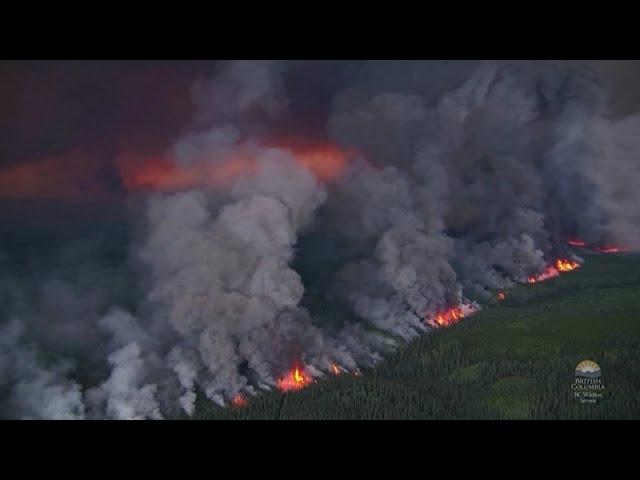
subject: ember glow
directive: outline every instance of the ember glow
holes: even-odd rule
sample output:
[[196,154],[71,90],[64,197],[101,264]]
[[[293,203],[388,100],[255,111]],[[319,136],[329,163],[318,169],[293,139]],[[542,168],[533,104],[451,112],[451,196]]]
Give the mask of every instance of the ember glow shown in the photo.
[[567,240],[567,242],[569,245],[577,247],[586,247],[587,245],[588,244],[584,241],[579,239],[571,239]]
[[612,246],[603,246],[601,247],[594,247],[595,250],[600,253],[618,253],[630,251],[628,249]]
[[629,249],[617,246],[611,245],[606,245],[602,246],[589,244],[583,240],[577,239],[570,239],[566,241],[570,246],[589,249],[595,251],[599,253],[620,253],[629,251]]
[[232,401],[232,405],[239,408],[244,407],[248,405],[248,402],[246,398],[241,394],[237,394],[233,399]]
[[507,295],[507,293],[503,291],[501,291],[496,294],[496,298],[500,301],[504,301],[506,299]]
[[277,380],[277,388],[283,392],[300,390],[313,382],[312,377],[305,372],[301,367],[294,367],[292,370],[282,377]]
[[334,375],[338,375],[341,373],[341,369],[340,368],[337,364],[333,363],[330,366],[330,370]]
[[548,265],[542,273],[536,275],[532,275],[527,278],[527,283],[536,283],[554,278],[560,275],[560,273],[565,273],[576,269],[580,267],[579,263],[575,261],[566,259],[557,259],[553,265]]

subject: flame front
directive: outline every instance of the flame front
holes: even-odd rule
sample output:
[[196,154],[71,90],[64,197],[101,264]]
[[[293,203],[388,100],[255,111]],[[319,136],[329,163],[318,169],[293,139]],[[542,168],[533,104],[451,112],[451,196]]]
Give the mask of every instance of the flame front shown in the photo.
[[534,275],[529,276],[527,279],[527,283],[536,283],[550,279],[556,277],[560,275],[560,273],[565,273],[576,269],[580,267],[579,263],[575,261],[566,259],[557,259],[552,265],[548,265],[542,273]]
[[537,283],[543,281],[548,280],[555,277],[559,275],[558,270],[552,265],[548,265],[542,273],[530,276],[526,279],[528,283]]
[[507,293],[503,291],[499,291],[496,295],[496,296],[499,301],[503,301],[506,299],[507,295]]
[[341,372],[340,368],[336,363],[332,363],[330,366],[330,371],[335,375],[339,375]]
[[303,371],[305,370],[295,366],[294,369],[282,377],[277,380],[277,388],[283,392],[299,390],[307,386],[313,382],[313,378]]
[[456,306],[439,312],[433,317],[433,321],[437,326],[442,327],[447,327],[457,323],[464,318],[464,314],[460,306]]
[[596,245],[590,244],[580,239],[575,238],[567,239],[567,243],[571,246],[589,249],[595,251],[599,253],[620,253],[629,251],[630,249],[612,245]]

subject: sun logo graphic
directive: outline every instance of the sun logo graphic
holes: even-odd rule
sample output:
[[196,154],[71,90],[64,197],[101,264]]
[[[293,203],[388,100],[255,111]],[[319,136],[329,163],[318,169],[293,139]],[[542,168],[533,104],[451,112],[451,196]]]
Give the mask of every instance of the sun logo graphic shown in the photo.
[[602,397],[605,387],[601,378],[601,370],[598,364],[591,360],[583,360],[575,367],[575,376],[574,381],[571,385],[571,389],[576,399],[582,403],[594,404]]
[[592,378],[601,378],[601,370],[599,366],[596,362],[589,360],[584,360],[577,365],[575,371],[575,377]]

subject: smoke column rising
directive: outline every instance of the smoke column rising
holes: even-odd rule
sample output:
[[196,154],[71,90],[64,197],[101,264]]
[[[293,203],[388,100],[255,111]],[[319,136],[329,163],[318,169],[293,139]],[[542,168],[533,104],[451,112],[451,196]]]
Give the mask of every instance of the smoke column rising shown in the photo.
[[[578,237],[591,244],[638,248],[640,241],[639,117],[610,118],[606,109],[606,89],[597,74],[585,65],[547,62],[369,62],[354,71],[338,66],[333,79],[315,76],[313,62],[242,62],[223,62],[213,78],[200,80],[191,91],[198,113],[168,150],[169,175],[143,196],[144,207],[135,219],[139,233],[121,270],[89,263],[65,276],[53,270],[44,281],[2,277],[3,298],[0,337],[0,416],[11,418],[164,418],[194,411],[197,391],[223,407],[235,398],[274,388],[293,366],[302,365],[310,377],[322,377],[337,365],[350,371],[379,362],[382,356],[433,327],[426,320],[444,309],[482,299],[542,272],[557,256],[570,256],[565,239]],[[317,88],[321,109],[291,85],[301,75]],[[300,154],[300,143],[322,146],[314,156]],[[136,287],[115,289],[125,279]],[[322,116],[324,128],[312,128]]]

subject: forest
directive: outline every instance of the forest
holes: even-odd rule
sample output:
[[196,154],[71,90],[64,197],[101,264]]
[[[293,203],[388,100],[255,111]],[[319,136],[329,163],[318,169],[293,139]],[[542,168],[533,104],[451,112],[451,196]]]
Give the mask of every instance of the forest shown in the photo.
[[[394,419],[640,419],[640,357],[640,254],[583,254],[585,261],[581,268],[545,282],[520,285],[509,291],[505,301],[486,301],[481,311],[450,327],[433,331],[399,349],[374,368],[362,371],[361,375],[344,373],[326,377],[299,391],[284,393],[273,391],[259,394],[242,407],[217,407],[199,393],[196,410],[190,419],[366,420]],[[570,389],[576,365],[585,358],[598,362],[602,372],[603,396],[594,404],[581,403]]]

